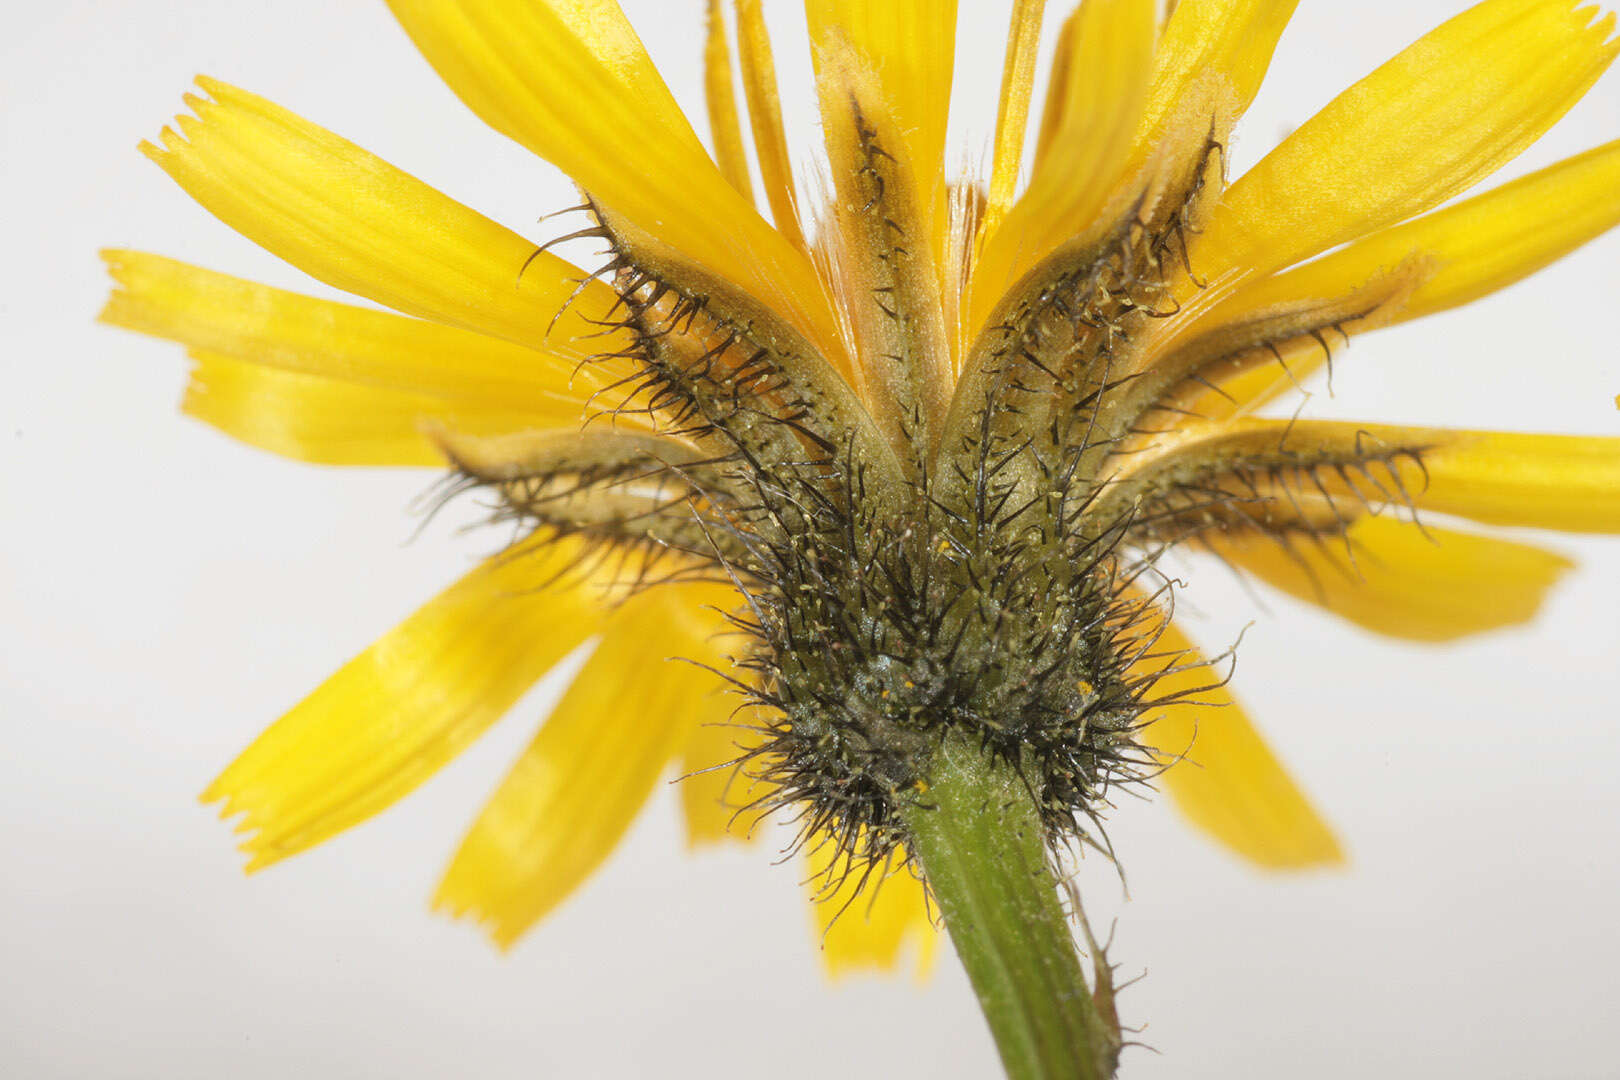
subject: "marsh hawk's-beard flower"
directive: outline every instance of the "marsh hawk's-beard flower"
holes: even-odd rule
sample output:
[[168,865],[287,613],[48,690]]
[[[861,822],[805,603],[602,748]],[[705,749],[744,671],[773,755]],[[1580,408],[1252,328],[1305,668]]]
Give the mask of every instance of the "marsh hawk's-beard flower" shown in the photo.
[[961,768],[990,770],[1026,818],[1035,847],[1103,842],[1095,824],[1113,785],[1152,778],[1209,835],[1257,864],[1296,868],[1338,860],[1337,841],[1230,700],[1222,678],[1172,624],[1158,557],[1176,544],[1206,549],[1248,574],[1381,633],[1432,642],[1526,620],[1568,564],[1554,553],[1439,520],[1578,531],[1620,530],[1620,440],[1255,417],[1359,334],[1465,303],[1532,273],[1620,220],[1620,143],[1454,203],[1553,125],[1614,59],[1614,17],[1568,0],[1487,0],[1438,28],[1347,91],[1230,184],[1225,150],[1294,6],[1285,0],[1182,0],[1164,20],[1156,0],[1086,0],[1062,26],[1043,107],[1031,109],[1042,2],[1015,2],[987,176],[954,175],[945,138],[956,38],[954,0],[806,0],[829,182],[815,201],[793,180],[760,0],[737,0],[733,14],[745,111],[735,97],[727,13],[711,2],[706,75],[712,152],[699,140],[613,0],[391,0],[396,15],[429,61],[478,116],[570,174],[583,194],[580,232],[606,247],[606,263],[588,274],[317,126],[247,92],[209,79],[148,155],[216,216],[314,277],[403,313],[398,316],[275,290],[143,253],[108,252],[116,287],[105,320],[186,344],[194,363],[184,409],[243,441],[308,462],[448,468],[447,492],[478,491],[519,537],[343,668],[253,744],[206,793],[241,822],[252,869],[305,849],[389,806],[471,742],[563,655],[600,641],[454,857],[437,900],[509,944],[572,890],[612,849],[659,778],[675,770],[694,844],[778,810],[796,824],[829,915],[881,881],[825,938],[832,966],[892,962],[906,937],[932,941],[922,882],[939,894],[949,857],[921,851]]

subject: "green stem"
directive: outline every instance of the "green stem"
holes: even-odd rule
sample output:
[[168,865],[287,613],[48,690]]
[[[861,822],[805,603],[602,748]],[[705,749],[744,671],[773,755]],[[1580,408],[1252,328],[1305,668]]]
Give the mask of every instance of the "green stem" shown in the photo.
[[914,856],[919,859],[957,951],[970,978],[1011,1080],[1105,1080],[1113,1075],[1119,1040],[1111,1018],[1105,1019],[1087,986],[1071,927],[1061,901],[1037,807],[1011,766],[988,759],[968,739],[949,737],[936,756],[929,788],[916,804],[903,811]]

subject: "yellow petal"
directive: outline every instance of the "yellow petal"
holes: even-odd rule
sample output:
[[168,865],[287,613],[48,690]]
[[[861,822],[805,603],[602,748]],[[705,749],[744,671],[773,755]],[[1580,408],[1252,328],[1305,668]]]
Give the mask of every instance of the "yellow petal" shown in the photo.
[[[1279,452],[1303,464],[1326,458],[1345,460],[1381,455],[1403,447],[1420,451],[1421,465],[1402,453],[1393,461],[1404,492],[1418,509],[1450,514],[1489,524],[1596,533],[1620,533],[1620,437],[1542,435],[1322,421],[1246,420],[1184,429],[1175,458],[1186,461],[1234,460],[1258,454],[1274,460]],[[1401,496],[1382,471],[1373,475],[1385,492],[1361,482],[1352,490],[1342,478],[1329,474],[1319,477],[1330,496]]]
[[709,0],[707,14],[707,35],[704,55],[705,71],[705,97],[717,163],[723,176],[748,202],[753,203],[752,186],[733,82],[733,74],[721,0]]
[[[1187,701],[1166,705],[1145,731],[1145,739],[1167,766],[1161,780],[1178,809],[1191,823],[1233,852],[1263,867],[1291,869],[1342,863],[1344,857],[1334,834],[1285,771],[1225,687],[1211,685],[1221,681],[1221,673],[1204,666],[1165,674],[1151,690],[1155,698],[1187,693]],[[1149,671],[1197,663],[1203,658],[1173,623],[1166,625],[1153,651],[1172,656],[1144,662]]]
[[454,91],[489,124],[558,166],[607,208],[709,272],[770,304],[808,338],[837,353],[838,328],[809,258],[769,225],[720,174],[670,93],[615,0],[496,0],[475,4],[446,3],[441,0],[390,0],[391,8],[420,50]]
[[1166,119],[1174,116],[1183,101],[1196,92],[1213,107],[1220,103],[1227,121],[1235,121],[1249,105],[1259,89],[1279,39],[1298,4],[1298,0],[1178,0],[1155,53],[1152,88],[1143,114],[1142,135],[1149,138]]
[[1571,107],[1613,59],[1617,48],[1608,40],[1616,22],[1612,14],[1594,22],[1594,8],[1568,0],[1488,0],[1444,24],[1334,100],[1231,186],[1190,254],[1193,267],[1206,279],[1274,270],[1423,211],[1479,181],[1519,153]]
[[[1594,149],[1489,192],[1360,239],[1338,251],[1244,289],[1199,320],[1203,326],[1238,322],[1266,309],[1309,300],[1328,300],[1349,294],[1377,276],[1405,264],[1420,264],[1421,278],[1405,300],[1370,323],[1354,321],[1342,325],[1347,334],[1390,325],[1462,305],[1526,277],[1620,223],[1620,141]],[[1238,406],[1253,408],[1272,398],[1326,362],[1321,348],[1307,348],[1287,358],[1290,375],[1267,365],[1222,385],[1222,391]]]
[[1430,526],[1426,528],[1388,517],[1364,517],[1350,526],[1344,542],[1326,538],[1321,544],[1304,541],[1284,546],[1262,536],[1211,539],[1212,546],[1226,559],[1276,588],[1375,632],[1410,640],[1445,641],[1525,622],[1533,617],[1553,585],[1574,565],[1568,559],[1537,547]]
[[[578,370],[582,359],[569,341],[557,341],[570,351],[532,349],[462,329],[287,292],[157,256],[131,251],[106,251],[102,255],[117,286],[99,317],[104,322],[182,343],[194,349],[363,387],[443,398],[442,408],[525,416],[527,427],[574,426],[583,418],[585,398],[602,387],[607,379],[590,368]],[[634,423],[641,418],[626,413],[622,420]]]
[[1360,240],[1333,254],[1278,277],[1268,291],[1322,293],[1360,276],[1362,280],[1414,256],[1428,258],[1435,267],[1397,312],[1394,321],[1403,321],[1464,304],[1522,279],[1620,223],[1620,145],[1618,141],[1566,160],[1485,194]]
[[1045,0],[1015,0],[1012,11],[997,114],[988,197],[982,228],[987,232],[994,229],[1012,204],[1017,180],[1021,169]]
[[445,467],[445,456],[423,433],[424,422],[436,420],[469,433],[491,434],[525,428],[533,423],[530,414],[426,394],[325,377],[243,361],[222,354],[192,350],[193,367],[181,406],[184,412],[245,443],[293,459],[317,464],[388,466]]
[[[208,78],[197,80],[214,101],[188,95],[186,101],[196,114],[176,119],[183,135],[165,128],[162,149],[145,143],[141,148],[207,209],[243,234],[318,279],[402,311],[536,347],[567,349],[569,341],[598,331],[586,318],[605,312],[614,300],[606,286],[588,287],[553,329],[551,323],[583,276],[576,268],[546,253],[535,257],[535,245],[338,137],[254,95]],[[611,351],[611,345],[595,337],[583,353]]]
[[1571,532],[1620,533],[1620,438],[1537,435],[1489,432],[1462,432],[1423,456],[1424,475],[1417,476],[1411,489],[1419,507],[1497,525],[1530,527]]
[[479,921],[498,945],[506,948],[588,877],[617,845],[699,716],[708,716],[726,684],[716,675],[679,657],[718,666],[726,663],[723,644],[715,639],[716,619],[698,613],[700,604],[733,602],[734,591],[714,586],[660,587],[630,599],[609,619],[599,645],[465,837],[437,892],[435,907]]
[[758,827],[760,816],[746,809],[766,792],[763,786],[734,765],[757,738],[748,709],[739,710],[739,700],[734,694],[711,700],[681,750],[679,792],[682,802],[689,850],[725,841],[751,843],[763,835]]
[[794,246],[803,249],[806,241],[798,218],[797,199],[781,110],[773,56],[760,0],[735,0],[739,39],[739,62],[758,162],[775,226]]
[[[861,874],[857,872],[842,878],[832,893],[823,893],[824,875],[831,864],[833,844],[811,847],[807,854],[812,923],[821,945],[822,962],[829,976],[839,978],[865,970],[893,970],[900,963],[902,950],[909,940],[915,943],[916,976],[921,980],[930,974],[940,935],[930,915],[923,885],[908,869],[899,868],[905,852],[898,848],[892,865],[897,867],[884,876],[881,871],[875,871],[857,895]],[[832,870],[835,876],[842,872],[841,864]]]
[[1102,220],[1102,207],[1120,188],[1149,86],[1157,16],[1156,0],[1086,0],[1068,29],[1072,59],[1063,91],[1062,118],[1027,187],[996,232],[988,235],[973,274],[970,326],[981,327],[996,303],[1014,283],[1059,247],[1081,239]]
[[1040,169],[1064,121],[1063,111],[1067,98],[1067,91],[1074,76],[1074,50],[1076,43],[1075,28],[1081,14],[1081,6],[1077,5],[1065,19],[1057,35],[1044,98],[1040,124],[1038,129],[1034,167]]
[[375,814],[413,790],[492,724],[550,667],[597,629],[601,607],[596,590],[568,579],[534,591],[573,563],[579,549],[570,541],[542,547],[531,545],[490,559],[445,590],[344,667],[262,735],[221,774],[203,795],[204,802],[222,801],[222,816],[241,815],[239,830],[250,834],[242,845],[252,871],[310,847]]

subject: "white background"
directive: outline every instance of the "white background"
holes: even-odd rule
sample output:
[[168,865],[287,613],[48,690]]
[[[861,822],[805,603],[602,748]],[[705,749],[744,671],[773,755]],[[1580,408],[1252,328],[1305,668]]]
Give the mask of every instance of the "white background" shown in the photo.
[[[413,544],[405,505],[430,479],[418,473],[307,468],[235,445],[174,411],[185,364],[178,348],[93,325],[104,288],[98,246],[136,246],[278,284],[324,292],[211,219],[134,150],[177,110],[191,74],[205,71],[273,97],[518,229],[572,200],[556,173],[481,126],[432,75],[380,4],[327,0],[8,4],[0,46],[4,112],[1,219],[0,606],[0,1074],[15,1077],[690,1077],[987,1076],[993,1050],[952,956],[924,988],[897,976],[824,984],[792,866],[772,868],[767,848],[684,856],[671,792],[660,793],[608,868],[507,957],[425,909],[440,866],[557,688],[546,683],[474,749],[401,806],[315,852],[249,880],[240,873],[229,833],[193,796],[254,732],[488,548],[442,520]],[[1201,841],[1162,803],[1127,804],[1111,830],[1129,873],[1131,899],[1096,859],[1081,880],[1104,924],[1117,912],[1124,974],[1151,971],[1122,1001],[1160,1054],[1129,1052],[1126,1077],[1614,1077],[1613,1020],[1620,1012],[1620,730],[1620,542],[1551,540],[1582,561],[1533,626],[1439,649],[1385,642],[1281,598],[1262,609],[1219,570],[1198,575],[1199,636],[1222,643],[1252,618],[1237,677],[1248,708],[1340,831],[1354,859],[1345,872],[1293,878],[1261,876]],[[1620,246],[1612,237],[1490,302],[1361,341],[1340,363],[1337,400],[1315,399],[1319,416],[1619,434],[1614,332]],[[1240,161],[1250,161],[1334,93],[1458,7],[1453,1],[1306,2],[1242,134]],[[957,118],[964,148],[982,157],[993,115],[1005,5],[964,0]],[[699,0],[645,0],[627,5],[679,96],[698,106]],[[1611,76],[1510,174],[1620,135],[1620,81]],[[802,158],[814,149],[803,41],[783,32],[781,63]]]

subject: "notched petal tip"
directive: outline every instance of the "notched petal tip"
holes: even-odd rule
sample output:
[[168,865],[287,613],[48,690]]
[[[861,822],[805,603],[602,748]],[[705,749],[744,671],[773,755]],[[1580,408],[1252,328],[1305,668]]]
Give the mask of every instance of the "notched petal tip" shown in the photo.
[[1605,38],[1604,45],[1612,45],[1620,43],[1620,39],[1610,36],[1616,30],[1616,13],[1601,3],[1577,3],[1572,13],[1574,19],[1581,28],[1590,31],[1603,31]]
[[127,259],[130,253],[126,249],[105,248],[98,251],[98,256],[112,285],[96,316],[96,321],[102,324],[123,328],[122,313],[128,298],[127,288],[128,284]]
[[[555,572],[573,565],[579,549],[571,540],[532,545],[486,561],[440,594],[340,670],[251,744],[204,792],[205,800],[223,801],[222,814],[236,817],[251,872],[314,846],[385,809],[421,784],[489,727],[558,660],[594,632],[602,617],[601,604],[584,583],[553,584]],[[550,585],[536,595],[537,582]]]
[[1516,156],[1566,113],[1616,57],[1608,16],[1589,27],[1572,15],[1570,0],[1486,0],[1443,24],[1334,99],[1233,184],[1194,247],[1191,259],[1207,277],[1255,275],[1276,271],[1355,238],[1423,212],[1481,181]]

